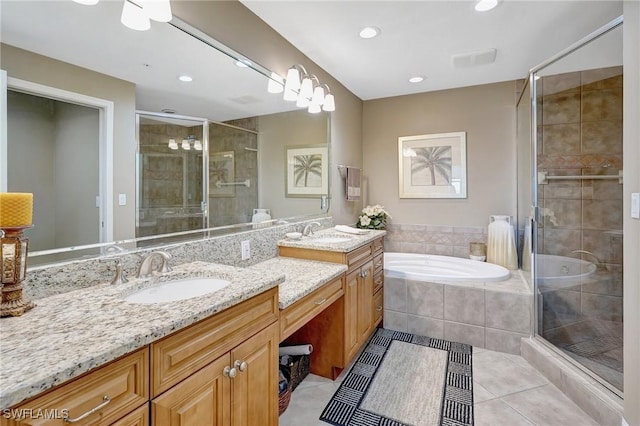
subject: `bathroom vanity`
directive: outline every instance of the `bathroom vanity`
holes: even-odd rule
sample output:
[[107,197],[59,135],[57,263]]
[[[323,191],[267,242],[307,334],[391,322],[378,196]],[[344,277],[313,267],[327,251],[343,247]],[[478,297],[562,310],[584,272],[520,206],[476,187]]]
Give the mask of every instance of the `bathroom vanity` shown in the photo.
[[[281,256],[244,268],[201,262],[180,265],[160,276],[116,285],[103,284],[40,299],[35,309],[26,316],[2,319],[0,425],[84,424],[113,425],[273,425],[278,424],[278,344],[301,339],[313,344],[312,371],[332,378],[345,367],[381,320],[375,305],[382,292],[382,239],[383,231],[353,238],[347,243],[330,243],[331,250],[322,245],[306,248],[318,256],[321,261]],[[143,304],[127,302],[128,295],[141,289],[196,276],[229,280],[229,286],[208,295],[169,303]]]
[[[348,365],[382,320],[383,300],[383,239],[386,232],[370,230],[365,236],[347,237],[330,234],[326,231],[318,233],[316,238],[311,237],[297,241],[286,240],[279,243],[279,255],[305,259],[311,259],[342,264],[347,266],[343,284],[344,297],[340,298],[310,320],[296,332],[282,337],[291,343],[312,343],[315,349],[311,356],[311,372],[334,380]],[[324,243],[332,237],[334,242],[343,237],[343,242]]]

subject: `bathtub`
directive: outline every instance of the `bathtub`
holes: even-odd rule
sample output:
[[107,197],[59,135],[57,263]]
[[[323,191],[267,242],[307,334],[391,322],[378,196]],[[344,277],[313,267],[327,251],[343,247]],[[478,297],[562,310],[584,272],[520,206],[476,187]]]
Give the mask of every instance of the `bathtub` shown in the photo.
[[543,254],[537,254],[537,275],[538,283],[546,287],[551,287],[555,288],[563,286],[579,284],[584,279],[591,277],[596,271],[596,264],[587,261],[575,258],[562,256]]
[[384,257],[385,276],[403,278],[417,281],[436,282],[442,281],[451,282],[489,282],[502,281],[510,278],[510,270],[498,265],[461,258],[447,256],[401,253],[385,252]]

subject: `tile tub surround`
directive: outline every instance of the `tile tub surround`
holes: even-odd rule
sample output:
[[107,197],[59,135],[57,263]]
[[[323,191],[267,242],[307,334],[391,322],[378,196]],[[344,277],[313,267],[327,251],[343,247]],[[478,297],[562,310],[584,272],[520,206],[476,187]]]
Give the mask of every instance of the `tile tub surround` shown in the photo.
[[[198,262],[177,266],[173,271],[154,278],[138,280],[118,285],[104,284],[38,300],[37,308],[20,317],[2,318],[2,337],[0,352],[2,367],[0,374],[0,409],[6,408],[124,355],[209,316],[239,303],[278,285],[284,281],[284,274],[278,271],[256,270]],[[194,276],[211,276],[229,279],[232,283],[223,289],[204,296],[168,303],[144,305],[124,301],[123,296],[152,283]]]
[[414,253],[452,256],[465,258],[469,258],[469,242],[487,242],[487,227],[438,226],[423,224],[394,224],[387,225],[387,235],[385,239],[385,250],[391,252]]
[[[115,272],[115,259],[121,259],[126,276],[132,279],[135,275],[142,255],[157,250],[164,250],[172,256],[170,262],[172,266],[195,261],[199,261],[243,267],[255,264],[277,256],[277,242],[283,238],[286,233],[297,231],[309,220],[280,225],[200,240],[165,245],[161,247],[148,248],[97,258],[85,259],[50,265],[40,266],[28,269],[24,292],[27,298],[34,300],[110,282]],[[251,259],[241,261],[240,245],[243,240],[251,240]],[[322,228],[333,227],[333,220],[329,217],[312,220],[321,223]]]
[[520,354],[520,339],[530,336],[532,320],[533,293],[518,271],[512,271],[511,279],[498,282],[482,283],[424,282],[385,276],[384,309],[384,328],[424,335],[470,344],[476,347],[514,354]]
[[262,272],[277,271],[285,274],[285,281],[279,285],[279,308],[284,309],[315,290],[338,277],[348,269],[347,265],[309,260],[303,260],[294,258],[282,257],[276,257],[249,267],[253,271],[260,273]]
[[521,352],[524,359],[539,371],[566,396],[595,420],[597,424],[604,426],[617,426],[622,424],[623,400],[605,388],[594,379],[584,373],[564,358],[537,339],[529,338],[521,341]]

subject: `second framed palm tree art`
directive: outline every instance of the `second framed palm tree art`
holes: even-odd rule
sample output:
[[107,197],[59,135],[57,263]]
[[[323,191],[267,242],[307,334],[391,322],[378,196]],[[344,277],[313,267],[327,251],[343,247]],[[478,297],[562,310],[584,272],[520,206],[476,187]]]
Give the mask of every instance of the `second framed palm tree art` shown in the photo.
[[328,152],[327,145],[303,145],[299,146],[287,146],[285,155],[287,165],[285,179],[286,197],[318,198],[328,193]]
[[447,133],[402,137],[398,138],[399,172],[399,198],[467,198],[466,155],[466,132],[460,132]]

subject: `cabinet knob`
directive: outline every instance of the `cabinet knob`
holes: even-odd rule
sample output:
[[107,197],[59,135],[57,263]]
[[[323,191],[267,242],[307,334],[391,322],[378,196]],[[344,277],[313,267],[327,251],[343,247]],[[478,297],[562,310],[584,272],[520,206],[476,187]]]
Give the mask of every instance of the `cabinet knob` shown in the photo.
[[232,368],[228,366],[227,366],[223,369],[223,373],[224,377],[227,377],[232,379],[236,377],[237,376],[237,372],[236,368]]
[[383,310],[383,307],[381,306],[377,306],[376,309],[377,312],[379,312]]
[[369,275],[369,270],[365,270],[360,273],[360,277],[365,278]]
[[64,423],[75,423],[80,421],[84,419],[103,408],[111,402],[111,400],[109,396],[108,395],[104,395],[103,400],[103,402],[102,402],[93,408],[87,411],[81,415],[75,418],[66,418],[64,419]]
[[239,360],[237,360],[234,362],[234,366],[236,370],[237,369],[241,372],[247,371],[246,370],[248,366],[247,362]]

